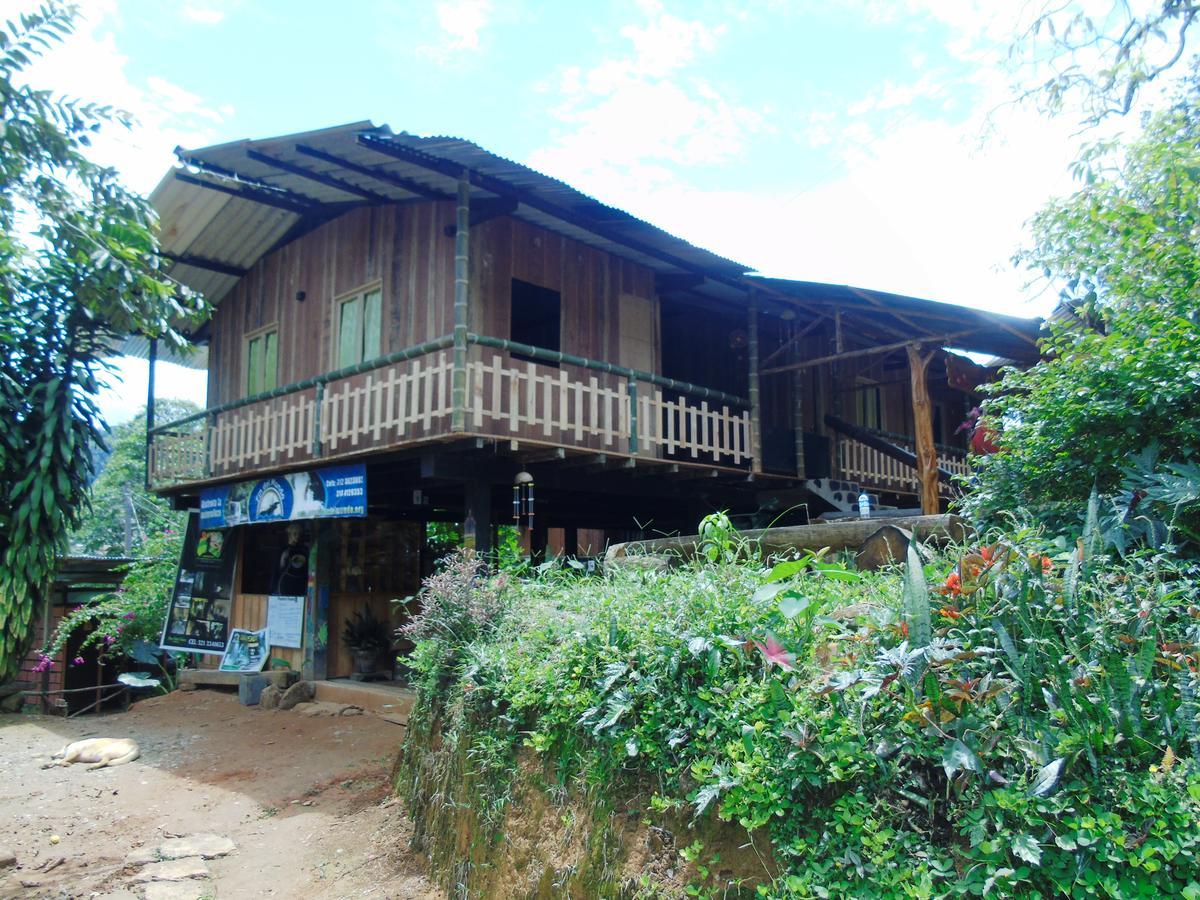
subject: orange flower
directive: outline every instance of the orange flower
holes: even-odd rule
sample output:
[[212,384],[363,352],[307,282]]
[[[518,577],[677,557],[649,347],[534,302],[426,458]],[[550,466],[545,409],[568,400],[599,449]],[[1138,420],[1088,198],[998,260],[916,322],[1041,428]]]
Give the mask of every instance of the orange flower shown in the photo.
[[1047,556],[1041,556],[1041,566],[1043,574],[1050,574],[1052,567],[1052,560]]
[[961,595],[962,591],[962,585],[960,575],[956,572],[951,572],[938,592],[944,595],[955,596]]
[[962,617],[962,612],[955,606],[944,606],[937,611],[942,617],[953,619],[957,619]]

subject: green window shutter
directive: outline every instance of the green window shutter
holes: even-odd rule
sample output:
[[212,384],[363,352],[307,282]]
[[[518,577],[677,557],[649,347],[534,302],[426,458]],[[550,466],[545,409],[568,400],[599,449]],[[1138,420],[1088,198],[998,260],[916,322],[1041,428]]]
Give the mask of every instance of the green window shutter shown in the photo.
[[382,296],[380,290],[375,290],[363,295],[363,325],[362,360],[368,360],[376,358],[382,355]]
[[277,332],[273,331],[263,336],[263,359],[261,381],[261,391],[273,390],[278,385],[277,362]]
[[357,364],[362,361],[362,312],[361,297],[341,303],[339,326],[339,343],[337,369]]
[[247,346],[247,369],[246,392],[247,396],[258,393],[261,389],[261,337],[249,339]]

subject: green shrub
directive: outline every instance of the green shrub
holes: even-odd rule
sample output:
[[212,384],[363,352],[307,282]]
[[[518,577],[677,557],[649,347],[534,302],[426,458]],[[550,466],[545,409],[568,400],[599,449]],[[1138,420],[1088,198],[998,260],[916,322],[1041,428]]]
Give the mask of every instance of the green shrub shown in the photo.
[[[784,872],[762,892],[771,896],[931,897],[960,895],[1199,896],[1200,781],[1196,686],[1197,648],[1196,570],[1162,554],[1142,553],[1117,562],[1091,554],[1085,543],[1053,560],[1021,538],[953,554],[925,567],[912,552],[906,572],[861,575],[816,554],[768,567],[724,556],[664,572],[617,570],[592,580],[554,573],[503,587],[507,617],[452,651],[434,634],[418,645],[418,667],[439,677],[423,680],[414,734],[421,734],[421,717],[442,716],[443,738],[463,745],[504,784],[518,745],[544,755],[562,778],[603,787],[632,774],[658,783],[654,807],[689,809],[694,817],[717,815],[768,835]],[[495,824],[503,789],[479,797]]]

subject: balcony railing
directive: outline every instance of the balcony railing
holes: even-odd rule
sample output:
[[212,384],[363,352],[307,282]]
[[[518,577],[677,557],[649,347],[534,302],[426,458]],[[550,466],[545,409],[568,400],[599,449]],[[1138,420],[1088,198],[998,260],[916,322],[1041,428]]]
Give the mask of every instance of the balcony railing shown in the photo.
[[[453,403],[453,339],[449,336],[370,362],[238,401],[151,430],[149,472],[151,487],[163,487],[387,449],[455,433],[482,435],[574,448],[695,461],[715,465],[743,466],[750,461],[750,418],[744,400],[720,392],[607,363],[472,334],[463,376],[466,391],[459,411]],[[534,361],[516,361],[502,351],[533,357]],[[461,429],[451,427],[461,410]]]
[[[916,469],[910,465],[850,437],[839,436],[836,440],[837,477],[877,490],[904,493],[920,493],[920,482]],[[948,448],[938,446],[938,467],[955,475],[969,475],[971,470],[965,454]],[[913,439],[889,434],[887,439],[910,450],[915,449]],[[953,486],[943,478],[941,487],[944,493]]]

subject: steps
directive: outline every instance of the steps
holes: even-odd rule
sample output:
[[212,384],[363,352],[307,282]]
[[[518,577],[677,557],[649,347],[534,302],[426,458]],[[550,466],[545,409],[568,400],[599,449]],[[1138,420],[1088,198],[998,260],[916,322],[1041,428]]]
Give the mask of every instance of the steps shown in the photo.
[[398,724],[405,724],[415,701],[415,694],[411,689],[394,683],[360,682],[345,679],[314,681],[315,691],[314,699],[319,702],[344,703],[359,707]]
[[[829,478],[806,479],[805,487],[813,494],[819,497],[839,511],[858,513],[858,497],[864,491],[858,483]],[[868,492],[872,514],[895,509],[895,507],[880,505],[879,496]]]

